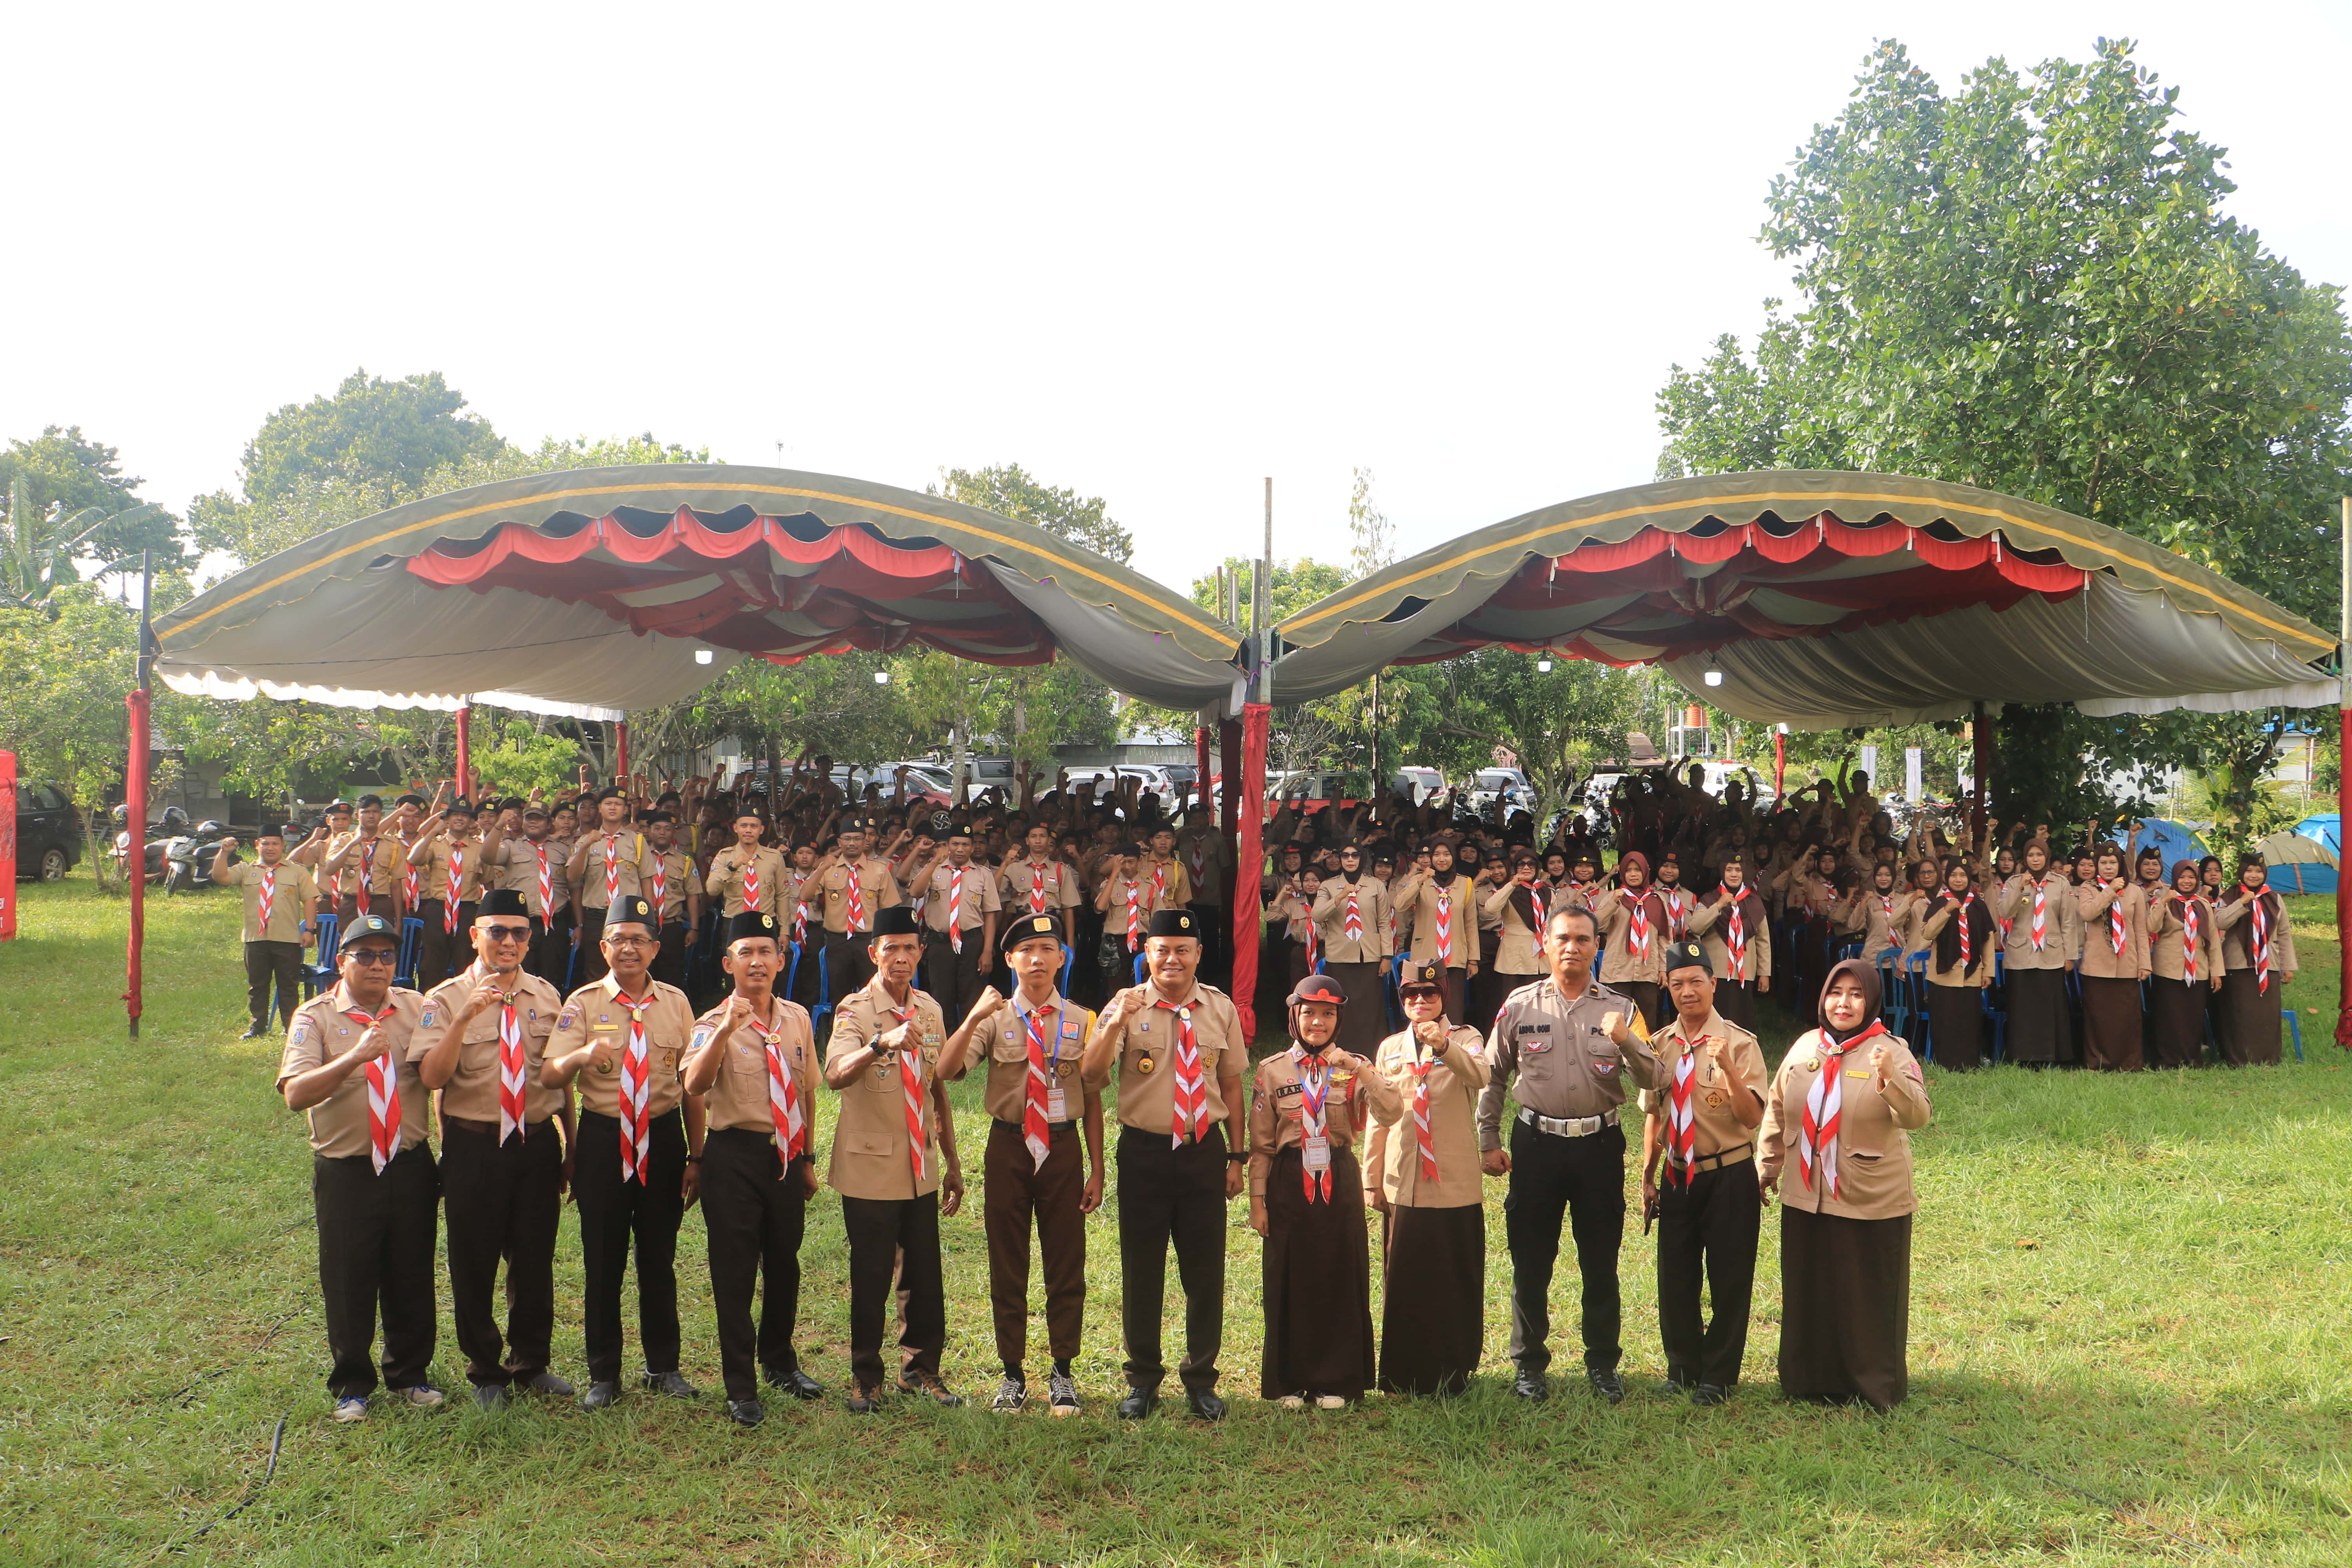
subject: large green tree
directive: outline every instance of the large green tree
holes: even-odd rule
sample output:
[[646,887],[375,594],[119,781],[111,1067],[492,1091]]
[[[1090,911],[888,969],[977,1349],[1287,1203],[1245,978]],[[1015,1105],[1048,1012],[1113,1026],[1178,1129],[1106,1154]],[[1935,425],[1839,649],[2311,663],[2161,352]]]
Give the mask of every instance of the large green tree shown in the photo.
[[0,459],[0,597],[19,603],[39,600],[52,587],[79,580],[76,560],[103,563],[152,551],[157,571],[169,571],[184,563],[177,519],[159,505],[142,500],[136,493],[143,480],[123,474],[118,449],[89,439],[79,426],[52,426],[36,438],[11,440]]
[[[1754,353],[1727,336],[1696,370],[1675,367],[1660,394],[1664,475],[1774,467],[1871,469],[1961,481],[2042,501],[2158,542],[2323,623],[2333,623],[2335,503],[2351,470],[2352,346],[2337,287],[2310,283],[2222,208],[2231,190],[2221,147],[2179,126],[2173,89],[2134,64],[2128,43],[2102,40],[2089,61],[2049,60],[2022,73],[1994,58],[1948,96],[1891,41],[1870,56],[1845,111],[1819,128],[1771,188],[1763,241],[1795,264],[1796,310],[1772,303]],[[2123,803],[2105,782],[2110,763],[2221,758],[2232,777],[2256,777],[2275,753],[2274,715],[2154,722],[2089,721],[2070,709],[2011,709],[2002,724],[1999,806],[2063,822],[2114,812]]]

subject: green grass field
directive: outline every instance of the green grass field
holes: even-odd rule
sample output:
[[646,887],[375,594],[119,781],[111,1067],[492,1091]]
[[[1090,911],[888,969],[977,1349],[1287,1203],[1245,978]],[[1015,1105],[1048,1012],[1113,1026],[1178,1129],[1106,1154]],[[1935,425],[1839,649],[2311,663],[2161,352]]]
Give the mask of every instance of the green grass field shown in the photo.
[[[22,936],[0,951],[0,1563],[2137,1563],[2174,1560],[2337,1565],[2352,1560],[2352,1242],[2342,1174],[2352,1166],[2352,1086],[2327,1036],[2336,1001],[2333,911],[2319,899],[2294,900],[2307,1065],[2122,1079],[1999,1069],[1957,1079],[1930,1071],[1937,1121],[1916,1140],[1924,1205],[1916,1230],[1911,1401],[1888,1416],[1788,1405],[1777,1395],[1778,1251],[1769,1215],[1746,1382],[1729,1406],[1702,1411],[1661,1394],[1652,1258],[1633,1224],[1623,1257],[1630,1399],[1612,1411],[1573,1384],[1537,1409],[1509,1399],[1500,1355],[1507,1318],[1499,1184],[1490,1184],[1486,1376],[1468,1398],[1299,1415],[1262,1405],[1257,1387],[1259,1242],[1231,1215],[1224,1424],[1116,1423],[1118,1274],[1112,1217],[1097,1216],[1080,1420],[895,1406],[873,1420],[784,1401],[751,1433],[723,1420],[699,1214],[688,1214],[679,1258],[688,1375],[707,1390],[698,1405],[635,1394],[603,1416],[529,1402],[501,1415],[379,1408],[357,1428],[331,1425],[302,1127],[272,1094],[276,1043],[243,1043],[234,910],[226,894],[152,903],[144,1037],[128,1045],[120,1001],[125,907],[80,879],[24,889]],[[845,1371],[845,1250],[831,1195],[813,1206],[798,1343],[828,1385]],[[948,1231],[950,1383],[978,1396],[993,1384],[977,1197]],[[557,1370],[580,1377],[577,1232],[568,1219],[558,1266]],[[445,1286],[437,1383],[462,1391]],[[1563,1265],[1554,1314],[1574,1332],[1575,1270]],[[274,1478],[260,1483],[279,1418],[285,1432]]]

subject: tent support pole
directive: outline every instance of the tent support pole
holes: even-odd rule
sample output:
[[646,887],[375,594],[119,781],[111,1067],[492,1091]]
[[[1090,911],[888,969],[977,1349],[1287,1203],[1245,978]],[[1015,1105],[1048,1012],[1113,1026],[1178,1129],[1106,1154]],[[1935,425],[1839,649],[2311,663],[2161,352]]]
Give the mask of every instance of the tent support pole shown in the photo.
[[456,711],[456,740],[455,790],[458,797],[473,803],[474,795],[470,765],[470,700],[461,703]]
[[[2342,847],[2345,818],[2352,816],[2352,787],[2346,784],[2345,742],[2352,742],[2352,700],[2339,692],[2339,794],[2338,868],[2336,909],[2339,944],[2339,1014],[2335,1033],[2338,1047],[2352,1050],[2352,879],[2347,879]],[[2338,661],[2339,681],[2346,677],[2346,653],[2352,646],[2352,496],[2341,499],[2341,595]]]
[[616,781],[625,791],[630,773],[628,723],[624,717],[615,723],[615,746]]
[[1985,704],[1980,700],[1974,703],[1970,732],[1973,748],[1972,764],[1974,804],[1971,815],[1971,837],[1979,841],[1985,837],[1990,804],[1990,784],[1992,762],[1991,739]]
[[130,847],[124,865],[130,895],[130,914],[126,960],[126,1001],[129,1039],[134,1043],[140,1038],[140,1021],[143,1010],[142,974],[145,871],[145,838],[149,790],[149,765],[152,736],[151,686],[155,645],[150,617],[152,582],[152,552],[142,552],[141,563],[142,584],[134,690],[127,697],[129,740],[126,761],[126,796]]

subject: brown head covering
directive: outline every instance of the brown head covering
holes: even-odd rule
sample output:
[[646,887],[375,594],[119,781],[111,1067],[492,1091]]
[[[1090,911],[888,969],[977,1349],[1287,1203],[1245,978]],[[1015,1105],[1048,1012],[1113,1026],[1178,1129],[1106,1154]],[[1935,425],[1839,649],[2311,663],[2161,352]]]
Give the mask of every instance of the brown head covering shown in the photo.
[[[1849,958],[1837,963],[1825,977],[1820,997],[1822,1031],[1832,1039],[1840,1042],[1863,1029],[1878,1017],[1881,1005],[1881,986],[1876,968],[1856,958]],[[1865,1002],[1865,1017],[1853,1030],[1839,1031],[1827,1022],[1825,1004],[1829,990],[1843,978],[1852,979],[1863,992]]]

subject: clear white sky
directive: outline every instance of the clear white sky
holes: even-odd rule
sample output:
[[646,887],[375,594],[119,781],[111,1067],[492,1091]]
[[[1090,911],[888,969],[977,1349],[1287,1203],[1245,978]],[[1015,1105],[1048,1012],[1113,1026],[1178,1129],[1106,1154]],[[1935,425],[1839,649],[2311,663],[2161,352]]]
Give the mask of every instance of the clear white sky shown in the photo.
[[2344,62],[2352,56],[2352,6],[2037,4],[1594,6],[353,6],[20,5],[7,22],[8,237],[0,249],[0,437],[68,422],[111,444],[168,505],[234,482],[240,450],[269,409],[325,392],[356,365],[390,376],[438,368],[509,438],[651,431],[725,457],[920,487],[942,466],[1018,460],[1046,479],[1103,495],[1139,538],[1138,565],[1172,584],[1258,539],[1261,476],[1276,477],[1277,553],[1342,558],[1350,465],[1369,466],[1407,552],[1532,507],[1649,479],[1659,443],[1652,398],[1673,361],[1693,362],[1719,331],[1752,331],[1788,273],[1755,243],[1767,184],[1812,124],[1837,113],[1874,37],[1900,37],[1948,89],[1990,54],[2023,65],[2127,29],[2199,130],[2231,148],[2237,212],[2311,279],[2352,282]]

